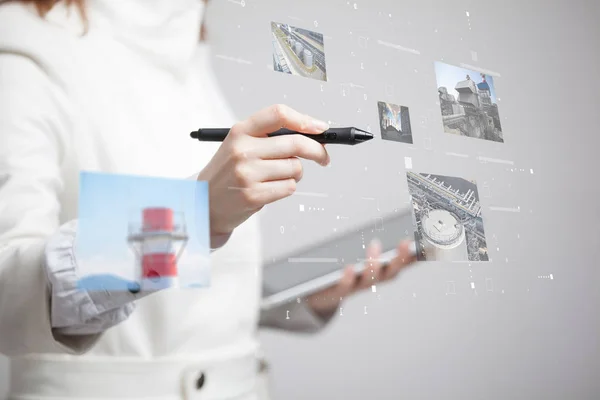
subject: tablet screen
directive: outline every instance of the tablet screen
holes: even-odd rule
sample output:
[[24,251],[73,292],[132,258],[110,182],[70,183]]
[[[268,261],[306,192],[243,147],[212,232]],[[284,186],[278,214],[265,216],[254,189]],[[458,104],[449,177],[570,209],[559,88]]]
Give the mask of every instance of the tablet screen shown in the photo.
[[377,238],[382,244],[382,252],[395,249],[401,240],[406,239],[414,240],[413,210],[409,209],[396,212],[384,217],[380,217],[352,229],[314,246],[296,251],[289,255],[267,263],[264,267],[263,278],[263,298],[343,269],[346,265],[359,263],[365,260],[366,249],[372,239]]

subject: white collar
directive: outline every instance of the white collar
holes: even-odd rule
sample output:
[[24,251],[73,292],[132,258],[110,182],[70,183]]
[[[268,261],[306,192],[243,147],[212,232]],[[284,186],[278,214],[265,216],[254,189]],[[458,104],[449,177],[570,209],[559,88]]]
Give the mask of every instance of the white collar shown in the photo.
[[[176,74],[186,73],[191,65],[194,54],[198,47],[205,6],[203,0],[89,0],[85,2],[90,34],[97,32],[110,35],[116,40],[142,56],[155,65],[165,68]],[[80,23],[79,19],[74,16],[75,10],[71,8],[67,10],[57,5],[47,17],[74,30],[75,20]]]

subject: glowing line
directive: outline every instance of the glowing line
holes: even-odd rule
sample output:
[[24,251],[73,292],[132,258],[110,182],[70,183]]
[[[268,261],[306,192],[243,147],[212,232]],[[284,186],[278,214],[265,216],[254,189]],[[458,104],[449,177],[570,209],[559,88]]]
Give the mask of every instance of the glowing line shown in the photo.
[[377,40],[377,43],[384,46],[407,52],[418,55],[422,54],[417,50],[408,48],[395,44],[387,42],[381,40]]

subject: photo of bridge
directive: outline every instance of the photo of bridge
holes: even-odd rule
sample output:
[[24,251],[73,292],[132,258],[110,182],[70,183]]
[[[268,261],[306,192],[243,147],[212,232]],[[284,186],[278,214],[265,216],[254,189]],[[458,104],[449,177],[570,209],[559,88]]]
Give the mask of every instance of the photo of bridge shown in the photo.
[[416,224],[415,236],[420,259],[430,261],[489,261],[487,245],[481,212],[481,207],[476,183],[462,178],[421,173],[407,172],[407,178]]
[[281,23],[271,22],[273,54],[273,67],[275,71],[293,75],[301,76],[322,81],[327,81],[323,35],[315,32]]

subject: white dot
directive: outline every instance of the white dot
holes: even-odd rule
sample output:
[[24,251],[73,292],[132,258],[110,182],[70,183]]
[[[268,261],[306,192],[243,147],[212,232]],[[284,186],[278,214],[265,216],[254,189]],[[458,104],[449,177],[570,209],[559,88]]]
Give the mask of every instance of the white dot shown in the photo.
[[390,19],[392,16],[391,12],[389,15]]
[[357,9],[358,7],[357,3],[354,3],[354,9]]

